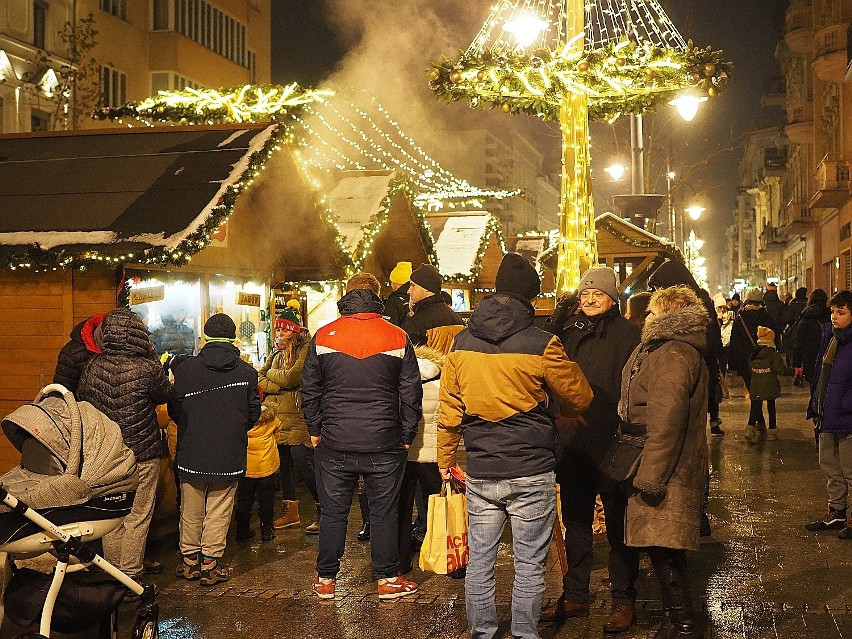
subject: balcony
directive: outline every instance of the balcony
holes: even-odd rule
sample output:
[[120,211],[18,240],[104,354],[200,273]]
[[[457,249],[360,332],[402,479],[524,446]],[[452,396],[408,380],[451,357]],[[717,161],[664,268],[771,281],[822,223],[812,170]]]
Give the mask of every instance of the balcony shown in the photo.
[[815,35],[815,55],[812,65],[815,74],[821,81],[841,83],[845,80],[847,64],[847,36],[849,25],[844,23],[830,26],[820,30]]
[[812,100],[787,108],[787,124],[784,130],[786,134],[794,143],[801,144],[813,144],[814,140],[814,118],[813,114],[814,106]]
[[785,78],[781,76],[768,78],[764,82],[761,103],[763,107],[784,107],[786,98],[786,85]]
[[813,26],[811,5],[810,1],[794,1],[785,14],[785,32],[784,39],[788,47],[795,53],[804,54],[811,50],[813,39]]
[[790,237],[800,235],[806,232],[814,223],[809,209],[800,202],[792,201],[787,205],[781,227],[780,232]]
[[763,158],[762,177],[783,177],[786,172],[787,154],[786,149],[781,149],[774,147],[767,147],[763,149]]
[[848,161],[828,154],[820,163],[815,174],[816,184],[816,190],[808,205],[810,209],[837,209],[846,204],[852,197],[850,178],[850,165]]
[[787,236],[779,229],[770,225],[765,226],[758,239],[758,246],[759,252],[777,252],[786,248],[787,242]]

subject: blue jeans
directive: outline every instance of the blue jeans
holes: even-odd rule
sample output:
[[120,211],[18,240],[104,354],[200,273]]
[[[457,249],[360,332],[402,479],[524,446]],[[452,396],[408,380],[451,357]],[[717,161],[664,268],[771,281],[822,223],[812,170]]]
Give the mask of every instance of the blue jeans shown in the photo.
[[336,578],[340,568],[340,560],[344,554],[348,517],[359,475],[363,476],[364,488],[370,505],[371,554],[374,571],[379,579],[396,577],[399,565],[397,531],[398,505],[408,451],[401,446],[393,451],[369,453],[348,452],[331,450],[322,442],[315,450],[316,480],[321,513],[318,556],[316,566],[318,575],[323,578]]
[[490,639],[495,636],[498,626],[495,597],[495,566],[498,546],[507,519],[511,518],[515,574],[512,596],[511,636],[524,639],[539,639],[537,628],[545,587],[545,563],[552,536],[556,513],[555,473],[548,473],[514,479],[477,479],[468,475],[467,488],[469,523],[468,541],[470,549],[470,556],[466,579],[466,604],[468,625],[473,639]]

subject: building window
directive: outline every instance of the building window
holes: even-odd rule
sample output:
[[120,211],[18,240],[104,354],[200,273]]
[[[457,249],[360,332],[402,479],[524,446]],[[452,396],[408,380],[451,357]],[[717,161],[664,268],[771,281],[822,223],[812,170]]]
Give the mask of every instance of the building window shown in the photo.
[[169,30],[169,5],[168,0],[153,0],[153,31]]
[[31,112],[31,131],[49,131],[50,116],[48,113],[34,109]]
[[114,16],[126,21],[127,19],[127,11],[126,0],[101,0],[100,4],[102,10],[113,15]]
[[48,4],[41,0],[36,0],[33,4],[33,44],[40,49],[45,49],[45,40],[47,16]]
[[[244,67],[248,67],[249,62],[246,51],[247,37],[247,29],[245,25],[224,13],[204,0],[174,0],[174,31],[186,37],[204,47]],[[157,13],[159,4],[167,6],[165,0],[155,0],[155,29],[168,27],[156,25],[167,25],[166,9],[161,10],[164,17],[158,22]]]
[[126,104],[126,83],[127,75],[107,66],[101,66],[101,106],[106,107],[117,107]]
[[170,89],[169,82],[169,78],[170,74],[167,72],[155,72],[151,74],[151,94],[155,95],[162,91],[167,91]]
[[247,51],[249,76],[249,83],[255,84],[257,80],[256,57],[256,53],[251,50]]

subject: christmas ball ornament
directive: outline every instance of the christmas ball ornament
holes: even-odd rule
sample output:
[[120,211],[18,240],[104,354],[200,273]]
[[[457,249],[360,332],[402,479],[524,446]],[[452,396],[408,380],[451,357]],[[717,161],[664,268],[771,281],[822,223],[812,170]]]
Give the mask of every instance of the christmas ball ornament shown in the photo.
[[484,70],[480,70],[477,74],[477,80],[481,82],[485,81],[486,77],[487,79],[487,74]]
[[701,79],[698,73],[690,73],[688,76],[688,82],[693,85],[698,84]]
[[704,65],[704,72],[707,77],[713,76],[716,72],[716,68],[715,64],[712,63],[708,63]]
[[582,73],[584,73],[588,71],[590,67],[590,63],[586,60],[581,60],[577,65],[577,70]]
[[440,79],[441,73],[439,69],[433,67],[429,72],[429,79],[433,81],[438,81],[436,80]]
[[455,70],[450,73],[449,78],[452,83],[456,84],[460,83],[463,79],[462,75],[459,71]]
[[188,122],[187,118],[183,117],[185,118],[181,118],[179,122],[182,125],[186,125]]
[[710,97],[714,97],[716,96],[718,92],[716,88],[712,87],[711,86],[708,90],[708,94]]
[[503,113],[507,113],[511,112],[511,105],[507,103],[504,103],[500,104],[500,109]]
[[539,57],[535,56],[533,57],[532,57],[530,62],[532,67],[537,69],[542,67],[543,65],[543,60]]
[[615,62],[618,67],[624,67],[627,63],[627,59],[624,57],[620,57],[616,58]]

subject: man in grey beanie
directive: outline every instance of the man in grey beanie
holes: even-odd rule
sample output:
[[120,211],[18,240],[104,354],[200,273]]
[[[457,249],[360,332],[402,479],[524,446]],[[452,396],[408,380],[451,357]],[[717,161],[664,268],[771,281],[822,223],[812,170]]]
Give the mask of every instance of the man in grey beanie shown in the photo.
[[624,544],[624,523],[628,496],[600,468],[619,423],[617,408],[620,395],[621,371],[640,339],[640,329],[622,316],[618,308],[619,290],[616,274],[611,268],[600,266],[588,269],[580,278],[578,311],[569,317],[558,333],[568,358],[579,365],[594,392],[594,399],[580,419],[561,423],[560,434],[563,439],[563,454],[557,466],[557,480],[560,484],[563,522],[566,528],[565,543],[569,569],[563,580],[563,594],[554,605],[542,611],[542,621],[559,621],[572,617],[587,617],[590,613],[590,576],[592,567],[593,525],[596,495],[600,493],[604,506],[609,546],[609,576],[611,584],[612,610],[604,625],[604,632],[620,632],[629,629],[635,621],[635,586],[639,565],[638,552]]

